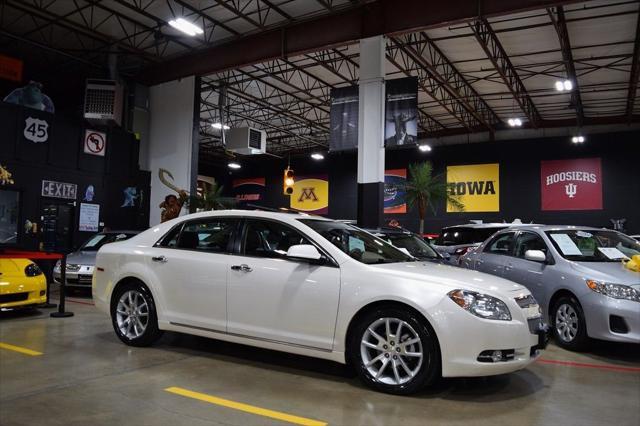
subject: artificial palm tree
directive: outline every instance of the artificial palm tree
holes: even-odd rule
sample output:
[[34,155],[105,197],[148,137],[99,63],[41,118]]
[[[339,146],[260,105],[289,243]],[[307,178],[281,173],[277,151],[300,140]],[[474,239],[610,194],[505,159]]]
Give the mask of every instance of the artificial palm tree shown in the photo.
[[211,185],[209,190],[202,195],[190,195],[186,202],[189,207],[194,209],[207,211],[212,210],[220,210],[232,208],[237,203],[234,197],[227,197],[222,195],[225,186],[223,186],[214,181]]
[[411,208],[417,207],[420,220],[419,231],[421,235],[424,231],[424,221],[426,214],[427,207],[430,206],[435,215],[435,203],[446,202],[455,209],[460,211],[464,211],[464,205],[460,200],[459,196],[452,195],[449,190],[444,175],[440,174],[434,176],[433,171],[433,166],[431,162],[426,162],[422,163],[409,164],[409,169],[410,179],[403,186],[406,202]]

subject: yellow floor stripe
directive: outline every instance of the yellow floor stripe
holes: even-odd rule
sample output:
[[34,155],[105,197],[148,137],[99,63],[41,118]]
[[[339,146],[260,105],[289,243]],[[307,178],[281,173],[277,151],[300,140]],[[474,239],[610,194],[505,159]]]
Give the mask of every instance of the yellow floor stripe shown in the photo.
[[29,349],[5,343],[0,342],[0,349],[4,349],[13,351],[32,356],[38,356],[43,355],[43,353]]
[[178,387],[168,387],[165,391],[190,398],[226,407],[253,414],[271,418],[295,424],[306,426],[326,426],[327,423],[315,420],[266,409],[246,404],[228,400]]

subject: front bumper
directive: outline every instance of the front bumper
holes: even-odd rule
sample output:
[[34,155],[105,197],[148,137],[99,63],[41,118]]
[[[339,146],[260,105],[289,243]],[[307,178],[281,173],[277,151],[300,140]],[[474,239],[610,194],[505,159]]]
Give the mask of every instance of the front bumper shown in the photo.
[[[65,286],[71,287],[86,288],[91,288],[94,269],[94,266],[90,265],[80,265],[77,270],[71,270],[67,269],[66,274],[66,279]],[[60,268],[54,268],[53,275],[54,282],[61,283],[61,273]]]
[[[23,278],[19,277],[10,279],[10,285],[5,288],[0,288],[0,310],[30,307],[41,304],[46,303],[46,279],[43,274],[39,276]],[[13,283],[14,280],[18,282]]]
[[598,293],[593,292],[586,295],[580,299],[585,316],[588,336],[592,338],[610,341],[630,343],[640,343],[640,303],[628,300],[621,300],[608,297]]

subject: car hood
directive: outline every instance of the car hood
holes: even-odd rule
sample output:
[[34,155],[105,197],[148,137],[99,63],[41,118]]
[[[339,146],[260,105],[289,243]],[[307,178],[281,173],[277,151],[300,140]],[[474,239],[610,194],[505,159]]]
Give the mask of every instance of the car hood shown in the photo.
[[606,282],[633,286],[640,289],[640,273],[629,270],[620,262],[571,262],[571,267],[586,279],[591,279]]
[[491,294],[501,294],[506,296],[510,296],[517,292],[527,291],[525,287],[514,282],[491,275],[480,272],[442,264],[421,261],[417,262],[408,262],[370,265],[382,272],[386,272],[393,276],[433,283],[450,287],[451,290],[456,289],[464,289]]
[[11,277],[25,277],[24,271],[25,267],[32,261],[27,261],[23,259],[10,259],[6,258],[4,259],[0,259],[0,270],[2,278]]
[[89,266],[95,265],[95,262],[97,251],[77,251],[67,255],[67,264],[91,265]]

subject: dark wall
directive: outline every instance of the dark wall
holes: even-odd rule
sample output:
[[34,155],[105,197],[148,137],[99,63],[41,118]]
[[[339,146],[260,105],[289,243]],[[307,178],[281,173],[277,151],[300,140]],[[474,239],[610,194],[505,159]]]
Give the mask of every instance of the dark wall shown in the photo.
[[[570,224],[611,227],[610,218],[627,218],[626,227],[629,232],[640,233],[640,164],[637,159],[640,148],[640,131],[589,135],[584,145],[573,145],[567,137],[467,144],[437,147],[430,153],[424,154],[413,148],[386,152],[386,169],[405,168],[409,163],[428,160],[433,162],[436,173],[444,173],[447,165],[479,164],[496,162],[500,164],[500,213],[446,213],[443,205],[436,206],[436,214],[429,210],[425,223],[425,232],[438,233],[443,226],[465,223],[472,219],[480,219],[486,221],[511,221],[516,218],[526,221],[550,224]],[[603,210],[541,212],[540,171],[540,161],[600,157],[602,161],[603,191]],[[328,173],[330,190],[329,217],[341,219],[356,219],[357,187],[356,182],[357,164],[355,152],[330,154],[322,163],[306,157],[292,157],[291,164],[297,175],[313,173]],[[289,207],[289,200],[282,193],[282,171],[287,165],[286,161],[263,156],[258,158],[240,157],[243,168],[238,172],[229,173],[223,163],[217,167],[201,165],[200,173],[213,175],[225,182],[228,191],[232,178],[265,176],[267,180],[267,197],[262,203],[270,207]],[[404,226],[415,231],[418,227],[417,211],[413,210],[406,214],[396,215],[385,215],[385,221],[395,218]]]
[[[77,246],[90,236],[92,232],[79,232],[78,227],[80,206],[88,184],[95,187],[95,197],[91,203],[100,204],[100,220],[109,229],[144,229],[148,223],[148,196],[150,184],[150,174],[139,170],[138,162],[139,144],[134,135],[116,127],[95,126],[81,120],[51,114],[0,102],[0,162],[12,173],[15,184],[2,188],[19,190],[21,194],[21,204],[19,225],[28,220],[38,223],[41,230],[41,218],[43,206],[53,203],[75,203],[72,234],[72,245]],[[78,191],[76,200],[65,201],[41,196],[42,180],[49,180],[77,184]],[[107,133],[106,157],[88,155],[83,152],[84,132],[87,128]],[[48,142],[34,143],[24,138],[25,118],[29,116],[46,120],[50,124]],[[22,247],[36,250],[43,237],[41,233],[34,235],[25,233],[21,225],[17,242]],[[133,207],[121,207],[124,199],[123,190],[127,187],[136,187],[142,195]]]

